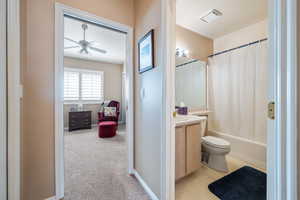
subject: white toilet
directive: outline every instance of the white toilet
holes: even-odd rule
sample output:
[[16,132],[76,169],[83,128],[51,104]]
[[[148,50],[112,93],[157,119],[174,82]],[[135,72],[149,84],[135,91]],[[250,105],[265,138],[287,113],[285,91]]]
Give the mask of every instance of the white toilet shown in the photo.
[[227,141],[223,139],[212,136],[206,136],[202,137],[202,161],[208,165],[208,167],[209,167],[218,171],[227,172],[228,170],[226,158],[225,156],[230,152],[230,143]]

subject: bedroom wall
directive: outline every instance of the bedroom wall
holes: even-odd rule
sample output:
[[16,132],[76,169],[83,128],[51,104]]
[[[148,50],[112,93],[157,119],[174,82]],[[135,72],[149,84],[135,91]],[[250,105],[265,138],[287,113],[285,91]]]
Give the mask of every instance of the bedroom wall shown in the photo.
[[[65,57],[64,60],[64,67],[73,68],[86,69],[95,70],[99,70],[104,72],[104,100],[115,100],[120,102],[121,109],[120,120],[126,120],[121,118],[124,111],[124,109],[121,104],[122,102],[122,80],[123,64],[117,64],[87,60]],[[96,124],[98,118],[97,114],[100,109],[100,103],[98,104],[83,104],[84,108],[92,111],[92,124]],[[76,107],[76,104],[64,104],[64,127],[67,128],[68,126],[68,113],[71,107]]]
[[262,39],[267,38],[268,36],[268,23],[267,19],[239,30],[226,35],[218,38],[214,39],[213,44],[213,49],[215,53],[218,52],[233,48],[252,42]]
[[189,30],[177,25],[176,28],[176,48],[181,48],[186,49],[189,51],[189,55],[191,58],[198,59],[203,61],[207,61],[207,57],[213,53],[213,40],[203,36],[199,34]]
[[[138,53],[136,48],[135,55],[135,112],[135,165],[136,171],[140,174],[151,189],[159,198],[161,195],[160,187],[161,189],[161,134],[163,134],[162,129],[162,84],[163,70],[161,53],[162,53],[161,37],[161,0],[136,0],[135,9],[135,46],[137,46],[139,39],[143,37],[146,33],[152,29],[154,29],[155,63],[155,68],[141,74],[138,73],[138,67],[137,63]],[[140,94],[143,88],[145,92],[144,98],[141,98]]]
[[125,24],[133,27],[134,23],[134,4],[133,0],[86,0],[82,1],[74,0],[21,0],[22,48],[22,77],[24,88],[24,92],[22,112],[22,139],[21,144],[22,180],[22,200],[43,200],[55,195],[54,130],[54,10],[55,2],[59,2],[117,22]]

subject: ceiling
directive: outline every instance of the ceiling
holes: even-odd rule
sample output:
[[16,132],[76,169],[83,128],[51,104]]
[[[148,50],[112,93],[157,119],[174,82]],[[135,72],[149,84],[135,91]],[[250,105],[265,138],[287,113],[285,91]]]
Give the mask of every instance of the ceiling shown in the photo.
[[[64,50],[64,56],[97,61],[121,64],[124,63],[126,54],[126,34],[99,26],[93,24],[87,23],[88,27],[86,31],[86,40],[89,42],[94,41],[93,46],[100,49],[104,49],[106,52],[105,54],[90,50],[88,54],[84,53],[80,53],[80,48],[73,48]],[[64,36],[73,40],[78,41],[83,40],[83,31],[82,26],[83,22],[69,17],[65,17],[64,20],[65,29],[64,32]],[[66,47],[77,46],[72,41],[64,40],[64,46]]]
[[[248,26],[254,24],[267,18],[267,14],[268,6],[267,4],[268,0],[176,0],[176,24],[188,29],[210,38],[214,39],[227,34],[238,30]],[[223,16],[210,23],[206,23],[200,20],[203,15],[212,9],[216,9],[222,12]]]

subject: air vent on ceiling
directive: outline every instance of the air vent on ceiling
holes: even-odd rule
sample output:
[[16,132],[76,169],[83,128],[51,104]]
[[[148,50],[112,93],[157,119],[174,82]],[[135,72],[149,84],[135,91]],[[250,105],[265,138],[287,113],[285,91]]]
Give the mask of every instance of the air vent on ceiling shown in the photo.
[[209,23],[217,19],[223,15],[222,12],[219,11],[215,9],[211,10],[203,15],[200,19],[205,22],[208,23]]

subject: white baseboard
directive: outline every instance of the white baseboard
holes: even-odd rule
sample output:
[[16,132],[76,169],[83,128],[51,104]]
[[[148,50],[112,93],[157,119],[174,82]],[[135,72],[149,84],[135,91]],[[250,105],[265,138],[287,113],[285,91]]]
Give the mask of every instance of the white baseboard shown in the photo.
[[[136,170],[133,170],[133,174],[141,185],[145,191],[150,197],[153,200],[159,200],[159,199],[156,195],[150,188],[142,178]],[[52,196],[54,197],[50,197],[44,200],[58,200],[60,199],[56,198],[56,196]]]
[[44,200],[59,200],[54,196],[46,199]]
[[134,170],[133,173],[136,178],[139,182],[146,192],[150,197],[153,200],[159,200],[159,199],[156,195],[150,188],[142,178],[136,170]]
[[60,197],[52,196],[54,197],[50,197],[44,200],[63,200],[63,198],[58,198]]

